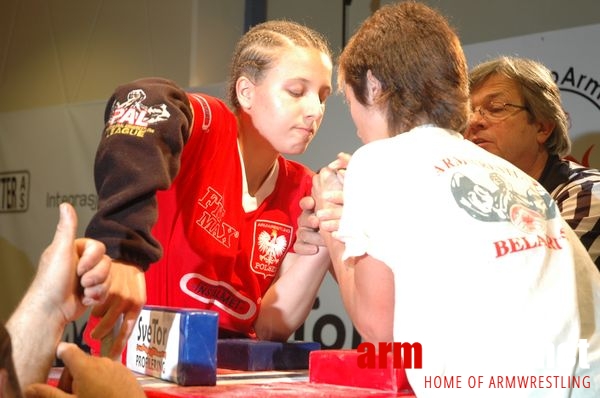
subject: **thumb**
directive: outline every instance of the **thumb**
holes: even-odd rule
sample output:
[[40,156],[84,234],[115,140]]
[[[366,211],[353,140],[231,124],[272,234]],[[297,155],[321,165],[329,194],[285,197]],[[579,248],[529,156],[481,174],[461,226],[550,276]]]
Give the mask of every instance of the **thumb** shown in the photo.
[[74,397],[74,395],[68,394],[62,391],[55,387],[45,384],[39,383],[29,385],[25,388],[23,396],[26,398],[65,398]]
[[83,351],[76,345],[72,343],[60,342],[57,348],[57,357],[62,360],[66,368],[68,368],[70,372],[73,376],[73,378],[77,378],[77,373],[79,372],[80,366],[76,366],[79,364],[80,365],[85,362],[88,358],[88,354]]
[[52,244],[55,245],[67,245],[71,247],[76,236],[77,230],[77,216],[75,210],[71,204],[65,202],[60,204],[59,209],[59,221],[57,225],[56,230]]

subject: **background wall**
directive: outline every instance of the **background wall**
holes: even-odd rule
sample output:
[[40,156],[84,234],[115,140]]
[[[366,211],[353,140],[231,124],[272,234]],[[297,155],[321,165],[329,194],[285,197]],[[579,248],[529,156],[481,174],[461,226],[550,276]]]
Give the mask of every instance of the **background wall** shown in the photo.
[[[93,157],[101,129],[104,104],[116,85],[144,76],[156,75],[170,78],[184,87],[194,87],[215,95],[221,95],[233,46],[243,31],[245,2],[241,0],[84,0],[2,0],[0,7],[0,184],[0,319],[5,319],[11,312],[28,283],[41,252],[51,239],[58,215],[57,204],[65,200],[74,204],[80,217],[80,234],[95,210],[96,200],[92,174]],[[576,79],[584,75],[600,80],[597,44],[600,35],[600,3],[596,0],[513,0],[478,2],[467,0],[424,1],[438,8],[447,15],[460,34],[469,60],[473,62],[500,51],[534,55],[557,71],[566,86],[570,86],[569,71],[577,74]],[[392,1],[352,0],[343,18],[344,0],[272,0],[267,2],[267,19],[286,18],[302,22],[326,34],[335,50],[341,50],[344,41],[377,6]],[[338,151],[352,152],[360,144],[342,98],[331,97],[321,131],[306,154],[297,158],[315,169],[332,159]],[[329,278],[322,289],[314,311],[296,337],[309,340],[319,338],[329,345],[353,345],[356,340],[352,327],[342,309],[336,286]],[[600,105],[579,104],[588,124],[582,129],[587,133],[573,151],[578,158],[598,140]],[[584,38],[562,32],[589,25],[594,26]],[[78,339],[79,327],[75,325],[68,339]],[[558,39],[564,36],[570,37],[567,43]],[[578,45],[580,39],[592,46]],[[600,92],[593,95],[597,104]],[[538,34],[555,31],[559,34]]]
[[[229,58],[235,42],[243,31],[245,0],[84,0],[3,0],[0,9],[0,92],[0,111],[9,111],[68,103],[76,103],[106,99],[116,84],[147,75],[158,75],[170,78],[185,87],[217,83],[225,80]],[[498,0],[482,1],[460,0],[428,0],[424,2],[442,10],[457,28],[464,44],[468,44],[600,22],[600,3],[596,0]],[[326,34],[334,48],[341,49],[344,0],[268,0],[267,5],[267,19],[288,18],[302,22]],[[353,0],[347,8],[346,31],[348,37],[375,6],[392,1]]]

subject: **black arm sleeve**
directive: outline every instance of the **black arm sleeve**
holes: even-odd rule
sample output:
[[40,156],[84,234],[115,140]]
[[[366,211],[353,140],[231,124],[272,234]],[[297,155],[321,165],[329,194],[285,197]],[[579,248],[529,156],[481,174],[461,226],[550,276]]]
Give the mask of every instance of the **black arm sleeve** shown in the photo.
[[186,93],[171,81],[157,78],[146,78],[118,87],[106,106],[105,125],[96,155],[94,167],[95,186],[99,197],[98,210],[86,228],[86,236],[102,241],[107,246],[107,254],[112,258],[136,264],[145,270],[162,256],[161,244],[150,234],[157,217],[156,191],[167,189],[178,172],[181,153],[190,133],[192,122],[192,112]]

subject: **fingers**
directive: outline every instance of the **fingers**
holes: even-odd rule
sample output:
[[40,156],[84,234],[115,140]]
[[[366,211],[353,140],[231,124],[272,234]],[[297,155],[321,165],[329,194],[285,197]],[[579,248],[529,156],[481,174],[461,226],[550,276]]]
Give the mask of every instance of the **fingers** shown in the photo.
[[[69,383],[69,380],[78,379],[81,371],[85,372],[87,368],[85,365],[89,358],[88,354],[84,352],[76,345],[72,343],[60,342],[57,348],[57,357],[63,361],[65,368],[69,368],[69,372],[67,375],[61,376],[61,388],[65,384]],[[70,386],[66,390],[71,390]]]
[[[313,184],[311,193],[316,203],[315,208],[318,210],[336,204],[329,202],[332,197],[336,202],[343,201],[343,187],[342,182],[338,177],[336,171],[326,166],[325,168],[321,169],[319,173],[313,177]],[[335,194],[331,192],[337,192]]]
[[[122,353],[126,346],[128,339],[134,328],[142,307],[133,306],[128,310],[119,309],[116,305],[106,311],[97,325],[91,332],[91,337],[95,339],[102,340],[102,355],[110,358],[114,360],[119,360]],[[101,316],[95,314],[92,310],[92,316]]]
[[83,238],[75,239],[75,247],[80,258],[78,263],[77,272],[78,276],[81,276],[95,267],[102,259],[105,255],[106,250],[104,244],[94,239]]
[[312,196],[307,196],[302,198],[301,198],[299,202],[300,207],[303,211],[307,211],[311,212],[314,210],[315,206],[315,202]]
[[333,189],[342,190],[343,186],[338,175],[337,170],[328,167],[324,167],[318,174],[320,178],[321,185],[327,189]]
[[327,191],[322,194],[323,198],[328,202],[335,205],[343,205],[344,202],[343,197],[343,191],[341,190],[333,190],[331,191]]
[[77,230],[77,216],[75,210],[69,203],[64,202],[59,205],[59,221],[57,225],[56,230],[52,244],[65,249],[71,250],[71,246],[75,238]]
[[315,205],[315,200],[310,196],[300,199],[300,206],[303,211],[299,217],[298,222],[298,227],[297,238],[294,244],[294,250],[297,254],[308,255],[316,254],[319,250],[319,246],[324,246],[325,244],[318,232],[319,220],[314,213]]
[[314,212],[314,210],[306,210],[301,213],[301,214],[298,219],[298,228],[317,229],[319,224],[319,220],[316,216]]
[[64,367],[63,371],[61,374],[58,384],[58,388],[65,392],[72,393],[73,391],[73,378],[70,371],[68,367]]
[[134,265],[113,260],[110,267],[110,291],[107,300],[102,304],[95,306],[92,310],[92,315],[97,318],[101,318],[96,327],[91,332],[92,339],[102,339],[113,331],[113,326],[117,324],[121,319],[121,314],[125,315],[123,321],[127,321],[129,317],[137,317],[146,301],[145,284],[145,275],[142,269]]
[[319,246],[325,246],[325,243],[322,237],[316,229],[310,228],[299,228],[296,241],[294,245],[294,250],[297,254],[308,255],[316,254],[319,250]]
[[296,240],[294,244],[294,252],[301,255],[313,255],[319,252],[319,248],[317,245],[309,244],[300,240]]
[[328,167],[333,169],[336,170],[344,169],[346,168],[351,157],[351,155],[347,153],[341,152],[337,154],[337,158],[328,165]]
[[112,297],[103,304],[96,306],[92,309],[91,315],[92,315],[101,319],[96,326],[91,332],[91,338],[100,340],[106,337],[113,332],[114,328],[120,321],[123,310],[120,305],[121,300],[117,297]]
[[81,299],[83,305],[88,306],[97,305],[105,302],[108,296],[111,283],[111,276],[110,272],[111,264],[111,259],[105,255],[101,257],[100,261],[97,261],[94,267],[82,274],[80,280],[80,284],[83,289],[83,296]]
[[26,387],[22,395],[26,398],[62,398],[73,397],[73,396],[47,384],[36,383],[38,384],[32,384]]
[[80,284],[83,289],[83,296],[81,299],[83,305],[87,306],[96,305],[103,302],[107,297],[110,284],[110,271],[111,261],[109,257],[105,255],[105,247],[101,242],[91,239],[81,238],[75,240],[75,246],[79,259],[77,265],[77,275],[80,276]]
[[140,311],[132,311],[125,312],[121,326],[113,342],[112,347],[109,352],[109,357],[116,360],[119,360],[121,355],[125,348],[128,340],[135,326],[135,322],[137,321]]

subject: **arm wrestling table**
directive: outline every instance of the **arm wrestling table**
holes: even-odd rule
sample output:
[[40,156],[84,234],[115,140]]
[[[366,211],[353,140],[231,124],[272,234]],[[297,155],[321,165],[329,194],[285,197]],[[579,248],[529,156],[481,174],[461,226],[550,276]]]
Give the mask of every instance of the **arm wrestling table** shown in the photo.
[[[182,386],[156,378],[133,372],[142,386],[148,398],[199,398],[210,397],[214,398],[223,397],[249,398],[266,397],[274,398],[313,397],[388,398],[402,397],[407,398],[417,398],[411,394],[368,388],[362,388],[309,382],[308,370],[288,371],[241,371],[225,369],[217,369],[217,384],[213,386]],[[52,368],[49,379],[50,384],[56,385],[63,368]]]

